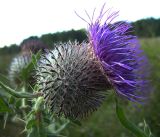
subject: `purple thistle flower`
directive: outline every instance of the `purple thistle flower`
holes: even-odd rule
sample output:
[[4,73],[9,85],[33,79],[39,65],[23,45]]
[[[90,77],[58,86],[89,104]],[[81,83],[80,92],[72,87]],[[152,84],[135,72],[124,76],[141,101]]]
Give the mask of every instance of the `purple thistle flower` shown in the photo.
[[108,13],[103,11],[105,4],[102,8],[100,13],[97,19],[94,22],[94,11],[91,19],[87,12],[86,13],[90,20],[90,23],[83,19],[85,21],[89,24],[88,32],[89,34],[89,41],[92,47],[93,47],[93,51],[95,55],[98,59],[104,71],[104,74],[107,76],[108,80],[115,90],[117,94],[127,98],[128,99],[132,101],[138,102],[143,101],[141,100],[145,98],[144,88],[145,90],[146,84],[146,80],[144,80],[146,76],[144,72],[145,72],[144,65],[145,66],[147,61],[140,48],[137,37],[130,34],[130,29],[131,31],[132,27],[129,23],[125,22],[119,22],[111,24],[112,20],[116,17],[118,16],[118,12],[114,12],[108,16],[104,22],[101,20],[104,20],[104,16]]

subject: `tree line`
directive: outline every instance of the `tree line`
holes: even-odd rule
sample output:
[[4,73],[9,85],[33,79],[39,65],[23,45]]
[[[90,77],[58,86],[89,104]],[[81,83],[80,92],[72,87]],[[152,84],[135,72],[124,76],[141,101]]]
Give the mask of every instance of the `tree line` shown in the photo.
[[[48,45],[49,48],[53,48],[54,43],[71,41],[75,41],[76,40],[81,43],[83,41],[87,40],[87,34],[84,28],[79,30],[73,30],[60,32],[45,34],[38,38],[37,36],[32,36],[28,38],[27,39],[35,39],[33,38],[40,39],[43,43],[44,41],[44,44]],[[130,23],[134,26],[133,27],[132,33],[136,35],[141,38],[148,37],[159,37],[160,35],[160,17],[159,19],[151,18],[146,18],[148,19],[143,19]],[[8,54],[6,53],[12,54],[17,53],[21,50],[20,49],[21,46],[14,44],[13,44],[9,46],[6,46],[0,49],[0,54]],[[24,41],[23,39],[22,43],[26,40],[26,38]]]

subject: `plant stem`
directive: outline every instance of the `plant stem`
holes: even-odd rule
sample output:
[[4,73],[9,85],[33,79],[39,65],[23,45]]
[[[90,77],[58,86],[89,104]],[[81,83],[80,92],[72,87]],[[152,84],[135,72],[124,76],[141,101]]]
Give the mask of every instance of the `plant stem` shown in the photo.
[[39,136],[40,137],[47,137],[46,132],[45,125],[44,127],[43,117],[42,110],[41,106],[44,101],[43,97],[38,97],[36,100],[34,107],[36,122],[37,129]]
[[130,121],[127,119],[124,113],[123,109],[120,105],[120,103],[119,105],[117,99],[116,101],[116,113],[119,120],[123,126],[129,130],[137,137],[148,137],[143,131]]
[[[26,114],[27,116],[26,111],[27,106],[26,103],[26,98],[22,98],[21,102],[22,100],[21,104],[22,102],[21,107],[23,115],[23,116],[26,120]],[[22,86],[22,91],[20,92],[25,94],[26,92],[26,86],[25,84],[23,88]]]

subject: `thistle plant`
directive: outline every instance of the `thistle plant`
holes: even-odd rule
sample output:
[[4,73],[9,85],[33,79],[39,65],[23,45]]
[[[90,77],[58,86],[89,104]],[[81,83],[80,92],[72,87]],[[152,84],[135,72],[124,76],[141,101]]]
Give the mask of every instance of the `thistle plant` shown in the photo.
[[32,54],[35,54],[39,52],[39,51],[43,53],[44,49],[45,49],[49,48],[39,39],[35,37],[32,38],[26,39],[20,44],[21,48],[21,54],[17,56],[14,58],[13,59],[10,65],[9,72],[9,78],[12,84],[13,85],[17,87],[21,87],[19,86],[23,84],[21,83],[24,82],[27,84],[28,80],[29,81],[28,85],[29,84],[33,86],[34,80],[32,72],[28,72],[28,74],[26,74],[23,78],[23,74],[25,69],[29,64],[30,63],[32,58],[31,59]]
[[[148,84],[146,71],[147,59],[140,48],[139,42],[137,37],[131,34],[132,26],[126,22],[120,22],[112,23],[113,19],[118,16],[118,12],[114,12],[110,14],[104,11],[104,5],[101,10],[99,16],[95,19],[94,14],[95,10],[91,18],[86,11],[89,21],[87,21],[78,15],[82,19],[88,24],[88,42],[79,43],[75,42],[60,43],[56,44],[54,50],[47,50],[42,54],[32,55],[31,60],[26,67],[22,68],[25,64],[22,60],[19,68],[15,62],[10,66],[14,66],[11,72],[11,75],[19,73],[17,69],[21,68],[23,70],[22,76],[24,77],[23,82],[30,72],[35,72],[34,78],[36,79],[36,83],[34,87],[32,87],[33,91],[28,94],[28,91],[22,92],[18,92],[5,85],[4,83],[0,82],[0,86],[6,90],[10,94],[16,97],[23,98],[23,104],[26,103],[26,98],[30,98],[33,105],[29,105],[29,110],[23,110],[23,116],[25,123],[25,130],[27,133],[28,137],[33,136],[41,136],[46,137],[50,135],[57,135],[61,130],[65,128],[69,121],[80,120],[86,118],[90,114],[99,108],[107,96],[107,94],[110,90],[114,91],[116,100],[116,114],[123,126],[130,130],[135,135],[138,137],[149,137],[152,132],[147,133],[139,128],[127,119],[124,113],[123,108],[119,102],[119,98],[126,99],[131,102],[142,103],[147,99],[148,92],[147,88]],[[57,130],[49,130],[49,126],[53,124],[52,119],[58,117],[63,119],[64,124]],[[23,43],[22,50],[23,55],[27,55],[31,49],[33,53],[37,52],[37,47],[28,45]],[[49,123],[45,122],[46,116]],[[14,59],[18,62],[21,59]],[[106,14],[109,17],[105,18]],[[36,69],[33,71],[33,67]],[[43,47],[39,46],[43,49]]]
[[[44,108],[44,100],[41,92],[37,92],[38,87],[35,85],[34,80],[33,74],[35,73],[35,68],[42,52],[39,50],[43,50],[42,46],[36,45],[36,49],[32,44],[28,45],[23,48],[22,53],[14,58],[13,59],[10,66],[9,71],[9,81],[8,79],[6,84],[2,81],[0,81],[0,87],[1,87],[7,92],[1,93],[0,94],[0,98],[2,94],[4,99],[5,97],[5,103],[3,103],[3,107],[5,107],[5,111],[3,112],[6,112],[5,117],[6,121],[10,116],[10,120],[15,123],[19,125],[23,126],[24,130],[20,133],[24,133],[27,137],[40,137],[55,136],[59,135],[62,130],[66,127],[69,122],[69,121],[63,118],[59,118],[58,120],[49,113],[47,109]],[[8,83],[11,83],[12,88],[8,86]],[[6,124],[7,123],[5,121],[4,124],[4,128]],[[3,77],[6,81],[7,78]],[[52,127],[52,130],[49,128]]]
[[14,58],[13,59],[10,65],[9,72],[9,77],[10,81],[14,87],[18,87],[18,86],[22,85],[23,78],[21,74],[22,74],[23,69],[25,69],[25,68],[29,63],[31,60],[31,56],[26,54],[27,55],[21,55],[17,56]]

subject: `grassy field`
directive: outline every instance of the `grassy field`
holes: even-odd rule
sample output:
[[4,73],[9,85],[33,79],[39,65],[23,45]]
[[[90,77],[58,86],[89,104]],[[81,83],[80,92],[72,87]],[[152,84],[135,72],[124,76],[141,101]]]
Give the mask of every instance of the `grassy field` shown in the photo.
[[[160,38],[149,38],[147,39],[140,39],[141,44],[143,49],[149,60],[151,68],[151,81],[152,91],[151,98],[146,105],[138,107],[133,106],[131,103],[126,105],[126,106],[125,110],[128,117],[128,118],[138,125],[142,125],[144,119],[146,120],[153,134],[157,137],[159,137],[160,133]],[[82,121],[82,125],[81,127],[74,125],[69,125],[65,130],[63,134],[64,135],[71,137],[132,137],[132,134],[122,127],[117,118],[115,112],[115,105],[114,100],[112,94],[109,93],[109,94],[106,100],[100,109],[96,112],[92,114],[89,118]],[[11,60],[11,56],[5,55],[7,56],[0,56],[0,71],[7,73],[8,65]]]

